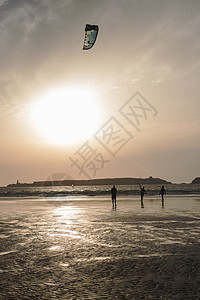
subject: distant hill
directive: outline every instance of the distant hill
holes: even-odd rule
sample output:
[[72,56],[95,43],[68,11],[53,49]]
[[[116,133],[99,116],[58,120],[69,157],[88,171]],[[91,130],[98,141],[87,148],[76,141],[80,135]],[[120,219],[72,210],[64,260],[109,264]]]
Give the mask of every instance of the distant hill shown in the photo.
[[200,177],[197,177],[190,183],[195,184],[200,184]]
[[162,185],[167,184],[171,184],[171,182],[158,178],[154,178],[151,176],[148,178],[109,178],[101,179],[81,180],[66,180],[46,181],[35,181],[32,183],[21,183],[17,182],[16,184],[9,184],[8,187],[20,187],[25,186],[23,187],[36,186],[72,186],[72,185],[76,186],[97,185],[137,185],[142,184],[140,185],[149,184],[158,184]]

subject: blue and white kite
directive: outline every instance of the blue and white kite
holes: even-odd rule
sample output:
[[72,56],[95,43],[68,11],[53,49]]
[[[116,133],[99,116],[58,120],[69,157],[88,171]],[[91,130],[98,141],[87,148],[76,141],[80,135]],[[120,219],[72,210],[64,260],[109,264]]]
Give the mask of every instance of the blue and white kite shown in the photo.
[[84,41],[83,50],[88,50],[92,48],[95,43],[98,33],[99,29],[100,28],[96,25],[94,25],[86,24],[85,29],[85,36]]

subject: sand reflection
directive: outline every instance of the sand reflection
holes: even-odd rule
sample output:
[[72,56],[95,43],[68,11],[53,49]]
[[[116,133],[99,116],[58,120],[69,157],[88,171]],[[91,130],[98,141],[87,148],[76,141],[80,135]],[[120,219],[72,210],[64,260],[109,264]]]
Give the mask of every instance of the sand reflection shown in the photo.
[[51,232],[51,236],[64,237],[68,237],[78,239],[83,238],[81,233],[77,230],[78,225],[84,221],[81,217],[82,213],[83,213],[83,209],[77,207],[66,205],[68,206],[63,206],[55,209],[54,214],[56,217],[57,221],[55,226],[53,230],[53,232]]
[[78,220],[80,221],[80,217],[83,210],[84,209],[72,206],[67,205],[60,207],[59,207],[55,209],[54,214],[57,216],[60,223],[70,224],[74,224],[74,222]]

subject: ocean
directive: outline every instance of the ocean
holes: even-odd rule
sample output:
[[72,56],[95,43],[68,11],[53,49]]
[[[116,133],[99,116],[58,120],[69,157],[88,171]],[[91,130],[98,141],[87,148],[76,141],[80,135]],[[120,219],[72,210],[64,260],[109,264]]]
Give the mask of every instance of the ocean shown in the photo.
[[[110,191],[112,187],[108,185],[76,186],[73,187],[69,186],[55,186],[51,186],[43,187],[22,187],[18,186],[14,187],[0,187],[0,201],[2,197],[24,197],[33,196],[40,197],[69,196],[77,196],[75,195],[84,196],[106,196],[110,195]],[[199,194],[200,194],[200,185],[194,184],[169,184],[164,186],[168,195],[173,195]],[[117,188],[119,196],[136,196],[140,195],[140,189],[138,185],[118,185]],[[146,196],[154,196],[158,195],[162,185],[152,184],[154,185],[145,185],[146,192]]]
[[184,185],[165,185],[166,192],[164,204],[158,194],[161,186],[145,186],[147,192],[144,197],[144,207],[141,206],[139,186],[118,186],[117,209],[112,209],[110,194],[110,186],[55,187],[35,188],[31,187],[5,188],[0,188],[0,274],[1,280],[0,299],[75,299],[118,299],[122,300],[143,299],[200,299],[200,186]]

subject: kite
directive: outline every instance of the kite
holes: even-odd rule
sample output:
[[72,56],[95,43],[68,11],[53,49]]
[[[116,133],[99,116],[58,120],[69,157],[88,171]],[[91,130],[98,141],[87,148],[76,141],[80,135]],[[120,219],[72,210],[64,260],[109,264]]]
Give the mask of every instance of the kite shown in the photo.
[[85,29],[85,36],[84,41],[83,50],[88,50],[92,48],[95,43],[99,29],[97,25],[94,25],[86,24]]

